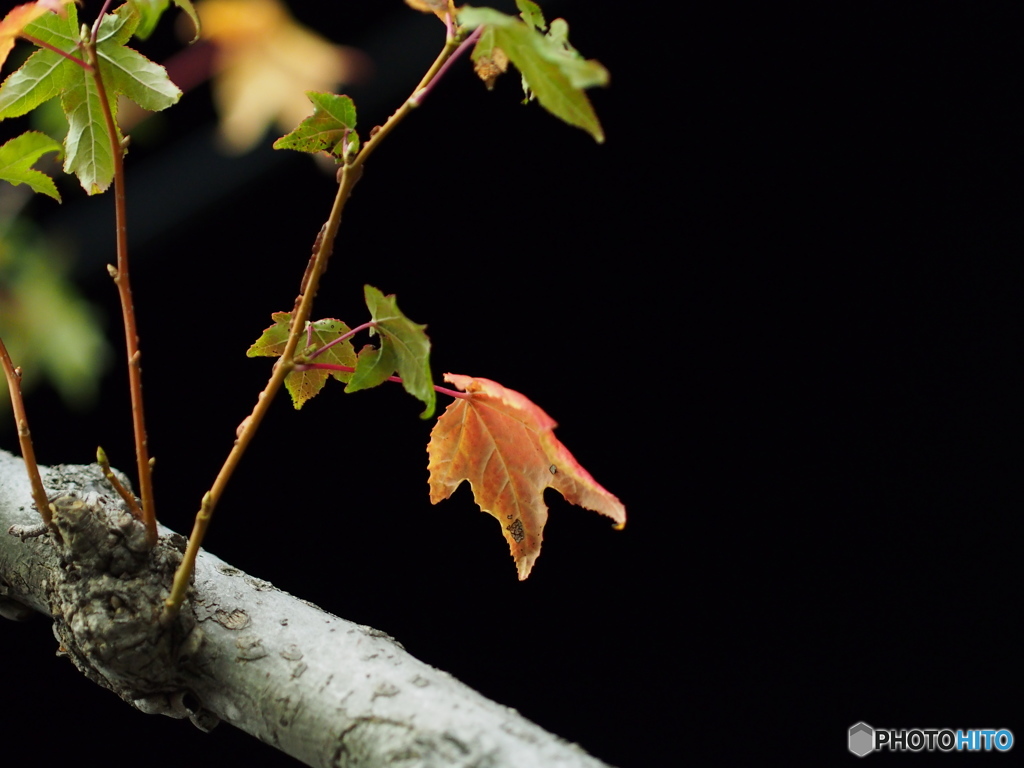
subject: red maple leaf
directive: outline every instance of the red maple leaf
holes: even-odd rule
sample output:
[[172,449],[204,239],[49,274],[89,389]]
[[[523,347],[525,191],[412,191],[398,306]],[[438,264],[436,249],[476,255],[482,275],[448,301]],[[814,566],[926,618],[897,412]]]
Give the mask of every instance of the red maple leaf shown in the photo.
[[625,525],[626,510],[620,500],[598,484],[554,435],[555,421],[526,397],[491,380],[446,373],[443,378],[471,396],[454,401],[434,425],[428,446],[430,498],[434,504],[449,497],[464,480],[470,483],[477,506],[498,519],[517,565],[520,580],[527,578],[539,554],[548,511],[542,493],[547,486],[556,489],[569,502],[603,514],[615,520],[617,529]]

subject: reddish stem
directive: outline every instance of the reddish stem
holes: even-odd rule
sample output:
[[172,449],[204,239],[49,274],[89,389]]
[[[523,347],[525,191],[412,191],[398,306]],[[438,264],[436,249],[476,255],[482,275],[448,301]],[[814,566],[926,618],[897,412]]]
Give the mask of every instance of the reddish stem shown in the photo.
[[[376,327],[375,321],[369,321],[360,325],[341,336],[329,342],[309,356],[308,360],[312,360],[333,346],[352,337],[357,333],[366,329]],[[312,342],[307,342],[307,346],[311,343]],[[312,329],[312,324],[309,328]]]
[[93,46],[95,46],[98,38],[99,29],[103,18],[106,14],[113,0],[105,0],[100,12],[97,16],[91,30],[90,41]]
[[[307,364],[296,364],[294,370],[299,371],[314,369],[325,370],[331,370],[347,372],[355,372],[355,368],[336,364],[318,363],[311,363]],[[470,394],[434,385],[433,387],[436,392],[456,398],[465,399],[472,399]],[[403,383],[402,378],[395,376],[389,376],[386,380],[397,383]]]
[[425,86],[420,89],[416,93],[410,100],[411,105],[415,107],[419,106],[435,85],[443,77],[454,61],[460,57],[462,53],[475,43],[480,36],[484,27],[480,26],[471,33],[458,47],[455,51],[444,63]]
[[139,487],[147,539],[151,547],[156,544],[158,536],[153,489],[152,468],[145,425],[142,388],[141,354],[129,274],[129,269],[124,164],[124,147],[118,139],[118,133],[100,69],[95,42],[89,42],[86,53],[93,65],[92,75],[108,134],[114,167],[113,186],[114,190],[117,267],[110,272],[119,293],[125,336]]
[[89,63],[53,45],[31,35],[22,33],[20,37],[37,46],[51,51],[75,63],[86,71],[91,73],[94,69]]

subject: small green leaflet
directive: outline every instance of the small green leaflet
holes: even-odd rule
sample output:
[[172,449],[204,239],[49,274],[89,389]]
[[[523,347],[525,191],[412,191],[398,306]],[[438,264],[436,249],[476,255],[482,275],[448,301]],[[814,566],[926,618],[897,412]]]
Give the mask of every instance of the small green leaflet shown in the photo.
[[35,192],[45,194],[60,202],[61,198],[52,179],[46,174],[31,167],[46,152],[61,152],[61,145],[45,134],[37,132],[26,132],[0,146],[0,178],[16,185],[23,183],[28,184]]
[[546,36],[538,25],[544,18],[534,4],[519,0],[519,6],[529,23],[489,8],[461,7],[458,18],[461,27],[471,29],[485,25],[485,29],[473,51],[472,56],[474,62],[484,57],[493,58],[494,49],[500,49],[522,74],[529,89],[546,109],[557,117],[590,133],[599,144],[604,142],[604,132],[589,100],[584,92],[585,88],[606,85],[609,78],[607,70],[595,60],[586,60],[567,42],[568,26],[563,19],[554,19]]
[[547,25],[542,10],[538,5],[530,0],[516,0],[516,6],[520,10],[523,20],[533,28],[542,31],[546,31]]
[[[547,24],[542,11],[538,5],[530,0],[516,0],[517,7],[520,11],[521,18],[532,28],[540,32],[545,32],[547,29]],[[522,86],[524,93],[524,104],[533,100],[535,96],[528,83],[525,76],[521,74]],[[493,39],[485,47],[485,51],[489,46],[493,46]],[[489,90],[494,86],[492,85]]]
[[384,345],[379,349],[370,345],[365,345],[359,353],[357,358],[356,369],[345,389],[346,394],[379,386],[397,371],[398,361],[392,345]]
[[[87,193],[96,194],[108,189],[113,177],[113,155],[94,79],[90,73],[75,63],[47,49],[38,50],[16,71],[7,78],[0,89],[0,119],[23,115],[48,100],[60,95],[62,107],[68,119],[69,128],[65,141],[65,172],[76,174]],[[100,69],[112,110],[116,116],[116,98],[122,94],[146,110],[159,111],[177,102],[182,93],[168,78],[165,70],[124,45],[138,26],[140,17],[134,6],[127,4],[103,17],[99,30],[97,50]],[[65,18],[48,13],[27,27],[26,32],[72,55],[82,56],[76,7],[69,4]]]
[[[349,372],[314,369],[303,371],[292,371],[285,379],[285,385],[291,396],[295,408],[300,409],[308,400],[317,395],[331,376],[342,382],[348,382],[353,374]],[[247,351],[247,357],[265,356],[279,357],[284,351],[289,334],[291,312],[279,312],[272,315],[274,322]],[[335,319],[322,319],[307,325],[305,332],[311,343],[306,344],[304,338],[300,343],[301,352],[296,355],[308,356],[329,343],[348,333],[351,329],[344,323]],[[333,345],[326,351],[315,358],[315,362],[339,365],[351,368],[356,366],[356,356],[350,341],[346,339]]]
[[356,119],[355,105],[348,96],[310,91],[305,94],[314,106],[313,114],[301,122],[293,131],[277,140],[272,147],[276,149],[290,149],[308,153],[328,152],[343,160],[352,157],[359,150],[359,137],[355,131]]
[[[169,6],[169,0],[128,0],[137,9],[140,15],[140,22],[134,33],[136,37],[143,40],[147,39],[152,33],[163,14]],[[174,0],[174,4],[186,13],[192,21],[195,35],[191,42],[198,40],[200,32],[200,20],[191,0]]]
[[394,294],[386,296],[376,288],[366,284],[364,288],[365,300],[375,326],[373,330],[381,336],[381,349],[376,355],[364,348],[360,353],[356,372],[346,391],[375,386],[397,371],[407,392],[425,403],[425,408],[420,417],[426,419],[434,415],[436,404],[436,394],[433,385],[429,362],[430,342],[424,331],[425,325],[416,324],[403,315],[398,308]]
[[[432,381],[429,364],[430,343],[424,331],[426,326],[413,323],[398,310],[394,295],[386,296],[368,284],[364,289],[367,306],[370,311],[373,325],[369,331],[382,337],[380,349],[366,344],[357,357],[349,339],[333,345],[324,353],[311,357],[318,349],[350,332],[348,326],[338,320],[327,319],[308,324],[305,332],[311,336],[310,343],[296,355],[296,362],[325,363],[353,368],[354,372],[316,369],[292,372],[284,380],[297,409],[321,391],[329,375],[347,384],[345,392],[353,392],[377,386],[397,372],[406,390],[426,404],[420,418],[429,418],[434,414],[436,396]],[[285,351],[292,313],[280,312],[272,315],[274,322],[247,351],[248,357],[265,356],[279,357]]]

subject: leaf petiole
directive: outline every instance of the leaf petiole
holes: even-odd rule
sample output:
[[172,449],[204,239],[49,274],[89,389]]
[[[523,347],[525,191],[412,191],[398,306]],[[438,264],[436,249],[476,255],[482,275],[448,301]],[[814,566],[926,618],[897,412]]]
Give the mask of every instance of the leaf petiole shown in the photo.
[[[409,100],[410,106],[418,107],[436,84],[444,75],[461,54],[477,42],[485,27],[481,26],[475,29],[458,47],[433,75],[427,83],[417,91]],[[449,41],[453,40],[449,34]]]
[[[368,321],[331,341],[318,349],[307,357],[307,360],[312,360],[332,347],[352,337],[360,331],[375,327],[378,324],[374,321]],[[313,326],[309,323],[308,330],[309,332],[308,337],[307,346],[311,344]]]
[[[312,370],[330,370],[354,373],[356,369],[352,367],[335,364],[317,363],[297,364],[293,367],[295,371]],[[434,390],[438,393],[461,399],[471,399],[471,394],[442,387],[436,385],[432,385]],[[397,383],[403,383],[403,379],[397,376],[390,376],[385,380]]]
[[20,36],[27,41],[37,46],[51,51],[65,58],[79,66],[87,72],[91,73],[94,71],[93,66],[84,60],[77,57],[51,44],[33,36],[22,33]]

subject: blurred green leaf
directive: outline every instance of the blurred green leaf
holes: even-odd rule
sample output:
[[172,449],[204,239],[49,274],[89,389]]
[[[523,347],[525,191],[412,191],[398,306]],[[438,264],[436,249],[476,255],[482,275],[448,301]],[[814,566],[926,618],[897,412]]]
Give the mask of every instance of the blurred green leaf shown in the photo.
[[61,152],[61,145],[45,134],[29,131],[11,140],[0,146],[0,178],[15,185],[26,184],[36,192],[45,194],[60,202],[61,198],[51,177],[31,166],[44,154],[48,152]]
[[534,29],[538,29],[542,31],[546,30],[547,26],[542,10],[538,5],[530,0],[516,0],[516,4],[524,21]]
[[[169,5],[169,0],[129,0],[140,15],[140,22],[134,33],[139,39],[145,40],[150,36]],[[186,13],[191,19],[195,33],[192,43],[198,39],[200,31],[200,21],[197,13],[190,0],[174,0],[174,4]]]
[[[23,390],[30,390],[45,380],[51,383],[70,407],[80,409],[91,405],[97,394],[100,377],[112,358],[112,351],[103,333],[99,314],[78,292],[67,276],[69,258],[23,221],[16,226],[0,225],[0,331],[15,363],[23,369]],[[6,392],[6,385],[0,377],[0,388]],[[8,409],[0,407],[0,415],[9,413]]]

